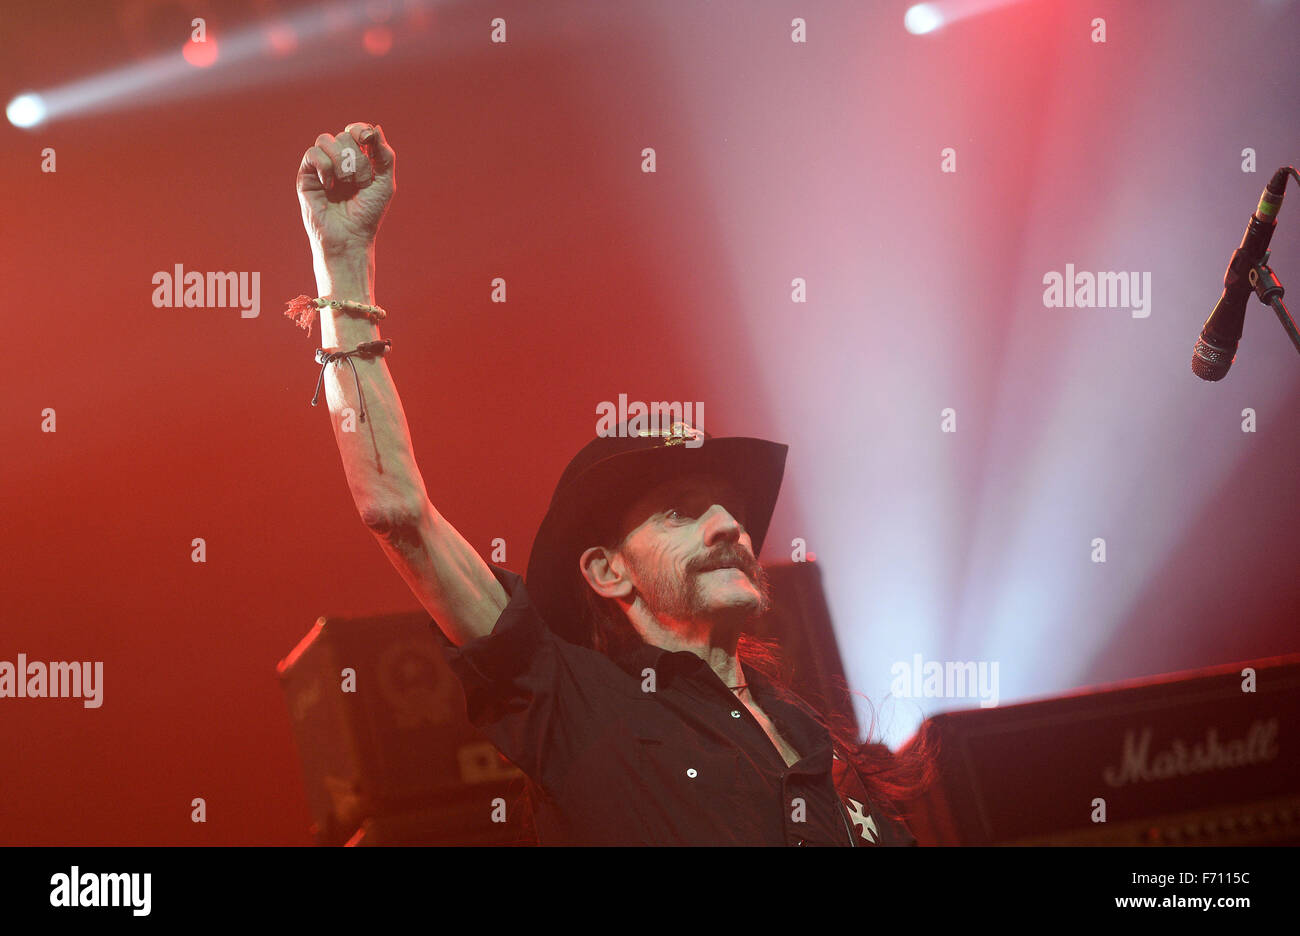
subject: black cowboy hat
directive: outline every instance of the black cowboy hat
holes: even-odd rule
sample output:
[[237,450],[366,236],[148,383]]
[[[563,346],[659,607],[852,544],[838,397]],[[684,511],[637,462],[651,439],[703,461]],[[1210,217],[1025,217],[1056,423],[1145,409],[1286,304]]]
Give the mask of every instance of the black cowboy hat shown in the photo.
[[737,488],[745,503],[745,528],[751,538],[755,558],[760,553],[781,485],[788,445],[758,439],[739,437],[717,438],[677,422],[666,432],[629,432],[621,425],[617,435],[598,436],[582,448],[562,473],[533,545],[525,580],[529,596],[552,631],[568,641],[590,647],[594,643],[581,601],[579,557],[589,547],[607,544],[623,511],[655,485],[675,477],[705,473],[719,475]]

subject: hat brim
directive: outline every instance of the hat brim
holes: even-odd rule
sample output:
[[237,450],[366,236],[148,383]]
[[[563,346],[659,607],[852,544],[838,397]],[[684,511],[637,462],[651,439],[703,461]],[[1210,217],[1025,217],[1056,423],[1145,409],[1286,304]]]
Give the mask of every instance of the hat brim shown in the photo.
[[675,477],[706,473],[720,476],[736,487],[745,504],[746,524],[756,558],[761,551],[780,490],[788,445],[752,438],[708,438],[697,449],[675,444],[614,454],[591,464],[556,493],[533,543],[525,581],[529,596],[552,631],[572,642],[590,646],[592,635],[586,632],[583,609],[578,600],[579,556],[589,547],[610,544],[597,542],[601,528],[609,528],[613,519],[656,484]]

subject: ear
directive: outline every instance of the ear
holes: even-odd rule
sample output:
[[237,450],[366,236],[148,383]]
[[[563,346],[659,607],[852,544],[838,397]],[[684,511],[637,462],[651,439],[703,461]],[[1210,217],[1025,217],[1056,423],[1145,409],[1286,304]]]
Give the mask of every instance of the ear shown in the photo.
[[580,572],[598,596],[605,598],[628,598],[634,591],[634,586],[627,574],[624,563],[618,553],[603,547],[591,547],[584,551],[579,559]]

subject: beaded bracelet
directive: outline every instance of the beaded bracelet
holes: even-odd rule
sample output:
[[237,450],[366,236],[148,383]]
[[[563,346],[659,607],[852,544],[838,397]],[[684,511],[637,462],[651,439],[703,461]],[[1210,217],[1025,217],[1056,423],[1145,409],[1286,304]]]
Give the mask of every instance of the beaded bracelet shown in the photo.
[[303,294],[288,302],[285,315],[291,319],[310,334],[312,322],[316,319],[317,310],[326,306],[352,314],[363,314],[375,323],[386,317],[386,311],[379,306],[366,304],[352,300],[313,298]]

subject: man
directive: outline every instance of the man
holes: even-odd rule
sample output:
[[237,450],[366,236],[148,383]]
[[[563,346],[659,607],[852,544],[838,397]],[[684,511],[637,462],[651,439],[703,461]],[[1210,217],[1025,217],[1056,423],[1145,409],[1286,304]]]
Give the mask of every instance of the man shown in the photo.
[[[359,512],[398,571],[453,645],[448,658],[465,688],[468,716],[527,777],[538,838],[542,844],[915,844],[915,840],[880,796],[887,770],[867,781],[882,752],[836,736],[811,707],[744,660],[744,629],[771,606],[766,578],[757,560],[783,477],[786,446],[755,439],[712,439],[680,423],[656,433],[597,438],[581,450],[562,475],[534,544],[526,578],[485,563],[430,502],[415,460],[401,404],[382,355],[368,353],[324,369],[326,395],[349,486]],[[322,134],[300,163],[298,190],[321,297],[373,306],[374,240],[395,188],[395,155],[379,127],[357,123],[336,136]],[[322,347],[347,351],[379,338],[376,321],[327,306],[321,309]],[[345,415],[361,410],[368,417],[366,432],[344,431]]]

